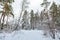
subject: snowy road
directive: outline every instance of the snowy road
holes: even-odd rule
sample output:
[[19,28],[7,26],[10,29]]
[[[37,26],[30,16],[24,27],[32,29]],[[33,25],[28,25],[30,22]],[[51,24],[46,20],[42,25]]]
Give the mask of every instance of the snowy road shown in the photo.
[[[21,31],[15,31],[11,33],[0,33],[0,40],[53,40],[55,39],[52,39],[49,35],[45,36],[42,34],[45,33],[41,30],[26,30],[28,31],[24,30],[19,30]],[[57,37],[55,40],[58,40]]]

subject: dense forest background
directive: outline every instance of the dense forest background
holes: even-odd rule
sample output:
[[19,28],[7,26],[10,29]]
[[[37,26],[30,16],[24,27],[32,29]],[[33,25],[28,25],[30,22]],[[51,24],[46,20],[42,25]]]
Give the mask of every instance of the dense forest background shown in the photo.
[[[29,29],[27,30],[34,29],[40,29],[38,30],[43,29],[47,28],[45,29],[51,28],[55,29],[55,28],[59,30],[59,25],[60,27],[59,23],[60,25],[60,5],[59,4],[55,4],[57,3],[53,1],[54,2],[48,2],[47,0],[43,0],[43,2],[39,5],[42,5],[40,6],[44,8],[40,11],[37,9],[37,10],[35,13],[33,9],[32,8],[29,12],[28,10],[30,2],[29,4],[28,0],[22,0],[21,3],[20,7],[21,7],[20,13],[18,18],[14,19],[15,15],[13,9],[13,5],[12,5],[14,2],[14,0],[0,0],[0,7],[1,5],[0,9],[1,7],[0,14],[0,29],[7,29],[5,28],[9,29],[7,28],[14,30],[23,29],[27,29],[25,30]],[[11,19],[12,21],[9,20]],[[18,14],[18,13],[17,12],[17,14]],[[10,18],[10,17],[11,17],[12,18]]]

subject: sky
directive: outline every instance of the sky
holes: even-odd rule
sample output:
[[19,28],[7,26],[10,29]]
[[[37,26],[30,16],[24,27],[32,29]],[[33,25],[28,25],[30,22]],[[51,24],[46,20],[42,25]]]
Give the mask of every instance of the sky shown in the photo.
[[[42,0],[28,0],[29,4],[28,12],[29,11],[32,9],[33,9],[35,13],[37,10],[40,11],[44,8],[43,7],[42,8],[40,4],[44,1]],[[19,0],[15,0],[14,4],[13,2],[12,4],[14,12],[14,15],[17,17],[14,18],[19,18],[16,16],[19,16],[20,15],[21,3],[23,1]],[[58,4],[60,4],[60,0],[48,0],[49,2],[53,2],[53,1],[57,3]]]

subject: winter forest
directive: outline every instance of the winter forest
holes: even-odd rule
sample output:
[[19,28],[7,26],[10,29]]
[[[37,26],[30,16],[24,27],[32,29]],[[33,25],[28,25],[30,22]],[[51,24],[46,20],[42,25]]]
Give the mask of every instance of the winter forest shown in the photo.
[[[60,0],[50,0],[52,1],[46,0],[40,0],[39,6],[36,6],[38,7],[34,6],[35,5],[39,5],[38,4],[38,2],[34,3],[36,1],[30,0],[17,0],[19,1],[15,0],[0,0],[0,40],[56,40],[60,40],[60,3],[59,2]],[[32,5],[33,7],[34,5],[33,9],[30,4],[34,4]],[[34,39],[35,37],[34,36],[38,37],[35,39]],[[21,35],[21,32],[25,32],[23,33]],[[35,10],[34,7],[36,7],[36,8]],[[32,39],[31,37],[32,34]],[[44,34],[44,38],[43,36]],[[23,34],[25,35],[22,35]],[[18,36],[19,35],[21,36]],[[40,38],[41,36],[41,39]]]

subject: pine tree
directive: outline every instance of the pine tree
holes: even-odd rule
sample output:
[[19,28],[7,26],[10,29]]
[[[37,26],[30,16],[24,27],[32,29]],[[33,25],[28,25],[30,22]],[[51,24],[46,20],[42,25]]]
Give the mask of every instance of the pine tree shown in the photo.
[[60,25],[60,5],[58,5],[57,10],[56,21],[56,23],[59,27]]
[[52,19],[52,24],[51,31],[53,35],[54,40],[55,38],[55,26],[57,14],[57,5],[55,3],[54,1],[52,5],[50,8],[51,12],[50,10]]
[[[1,18],[2,22],[2,26],[1,29],[3,29],[3,26],[5,21],[4,20],[6,16],[9,17],[7,16],[12,15],[14,18],[14,14],[12,12],[12,6],[10,4],[14,1],[12,0],[1,0],[0,3],[1,1],[1,6],[3,6],[3,8],[0,8],[4,10],[0,11],[1,14],[2,12]],[[8,22],[8,17],[7,20]]]
[[[38,11],[34,14],[34,28],[37,28],[39,25],[40,17]],[[38,23],[38,24],[37,25],[37,23]]]
[[48,0],[43,0],[43,3],[40,5],[45,7],[44,8],[42,12],[41,10],[40,18],[42,23],[43,19],[47,19],[45,18],[49,19],[48,12],[48,7],[50,3],[51,2],[46,1]]
[[28,26],[28,14],[26,9],[25,11],[22,18],[23,18],[22,21],[23,21],[22,25],[22,29],[25,29],[23,28]]
[[43,13],[41,12],[40,17],[41,23],[43,20]]
[[30,21],[31,27],[31,29],[34,29],[33,24],[34,15],[34,11],[32,9],[30,13],[31,15],[30,14],[31,18]]

